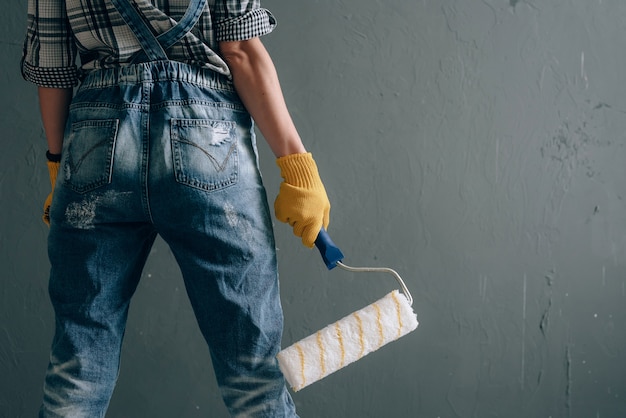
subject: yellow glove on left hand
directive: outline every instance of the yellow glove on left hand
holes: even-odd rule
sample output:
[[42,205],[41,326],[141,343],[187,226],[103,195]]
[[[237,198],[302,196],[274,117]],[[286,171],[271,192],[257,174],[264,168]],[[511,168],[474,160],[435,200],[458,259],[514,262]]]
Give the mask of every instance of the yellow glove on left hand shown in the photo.
[[60,162],[56,161],[49,161],[48,159],[47,163],[51,185],[51,192],[47,197],[44,204],[44,212],[42,218],[46,225],[50,226],[50,209],[57,177],[60,166]]
[[287,155],[276,160],[284,180],[281,184],[274,206],[277,219],[292,226],[295,235],[301,237],[304,245],[312,248],[321,228],[327,228],[329,223],[330,203],[323,184],[320,178],[317,167],[310,153]]

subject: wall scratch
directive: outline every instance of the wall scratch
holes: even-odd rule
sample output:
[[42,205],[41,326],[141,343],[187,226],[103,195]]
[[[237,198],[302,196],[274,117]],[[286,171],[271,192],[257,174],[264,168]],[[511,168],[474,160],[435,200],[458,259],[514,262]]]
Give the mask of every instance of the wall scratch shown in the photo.
[[544,338],[547,338],[547,333],[549,325],[550,315],[553,302],[552,289],[552,283],[553,285],[555,271],[552,270],[544,276],[546,283],[548,300],[547,305],[542,314],[539,325],[540,330]]
[[588,77],[586,72],[585,65],[585,56],[584,52],[585,51],[581,52],[581,69],[580,67],[581,73],[581,77],[585,83],[585,89],[588,89],[589,85]]
[[550,311],[552,304],[552,299],[551,297],[548,301],[548,305],[544,311],[541,318],[539,327],[541,332],[544,337],[547,337],[547,331],[549,323]]
[[571,351],[569,343],[566,347],[565,356],[565,372],[566,376],[565,399],[565,407],[568,418],[571,416],[571,401],[572,379],[572,366]]
[[480,275],[479,278],[479,293],[481,297],[482,301],[486,301],[487,297],[486,295],[487,287],[487,283],[488,277],[485,275]]
[[526,321],[526,315],[527,283],[527,276],[528,275],[524,274],[523,281],[523,296],[522,319],[522,341],[521,364],[521,390],[524,391],[525,371],[525,359]]

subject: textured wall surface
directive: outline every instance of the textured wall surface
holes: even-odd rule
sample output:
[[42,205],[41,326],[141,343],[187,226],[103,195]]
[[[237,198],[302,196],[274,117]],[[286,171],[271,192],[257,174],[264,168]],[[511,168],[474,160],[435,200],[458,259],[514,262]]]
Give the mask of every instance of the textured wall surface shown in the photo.
[[[626,33],[626,2],[619,0],[441,0],[265,1],[280,23],[275,33],[264,38],[279,71],[287,101],[306,144],[315,155],[333,205],[330,231],[349,264],[393,266],[404,277],[413,293],[420,326],[417,331],[294,395],[301,417],[398,417],[617,418],[626,416],[626,60],[623,43]],[[46,227],[40,220],[41,205],[49,188],[43,153],[45,149],[34,87],[21,80],[18,68],[25,22],[26,0],[12,0],[5,5],[0,28],[1,129],[3,149],[0,162],[0,417],[35,416],[54,323],[47,295]],[[177,266],[166,245],[157,241],[131,310],[119,383],[110,407],[109,417],[225,417],[205,348],[187,301]],[[303,248],[285,224],[276,225],[286,323],[285,346],[376,300],[396,286],[391,278],[325,270],[316,252]],[[264,174],[270,196],[275,196],[280,178],[269,151],[261,146]]]

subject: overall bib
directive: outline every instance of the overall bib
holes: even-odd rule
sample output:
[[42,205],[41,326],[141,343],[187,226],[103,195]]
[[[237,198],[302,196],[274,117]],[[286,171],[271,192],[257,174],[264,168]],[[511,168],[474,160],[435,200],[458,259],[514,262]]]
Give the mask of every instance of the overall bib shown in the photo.
[[39,417],[104,417],[118,376],[121,349],[130,302],[157,234],[168,244],[182,272],[184,283],[200,329],[210,349],[210,356],[223,399],[232,417],[296,417],[295,409],[275,357],[280,348],[283,324],[272,222],[259,170],[253,123],[228,78],[208,69],[168,60],[165,51],[191,29],[206,6],[206,0],[192,0],[188,10],[177,26],[156,37],[128,0],[111,0],[143,46],[132,65],[93,71],[86,76],[73,98],[63,146],[63,156],[51,210],[51,223],[48,244],[51,267],[49,291],[55,314],[56,326]]

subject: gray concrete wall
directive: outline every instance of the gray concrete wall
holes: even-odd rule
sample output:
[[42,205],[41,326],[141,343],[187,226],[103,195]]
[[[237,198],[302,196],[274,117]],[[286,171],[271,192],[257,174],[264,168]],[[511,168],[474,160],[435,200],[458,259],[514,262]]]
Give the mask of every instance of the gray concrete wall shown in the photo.
[[[331,231],[350,264],[391,266],[403,275],[414,294],[419,330],[294,395],[302,417],[508,417],[618,418],[626,416],[626,91],[624,46],[626,3],[620,0],[492,0],[290,1],[266,0],[280,22],[276,32],[264,39],[277,65],[292,114],[308,146],[315,155],[333,205]],[[4,5],[0,61],[2,151],[0,155],[0,416],[33,416],[38,406],[54,320],[46,293],[46,228],[40,221],[40,207],[49,188],[44,161],[44,141],[36,104],[35,88],[22,81],[18,70],[25,19],[26,0],[13,0]],[[185,296],[179,272],[167,247],[159,240],[150,257],[130,315],[119,384],[111,405],[109,417],[224,417],[208,357]],[[392,279],[325,270],[316,252],[303,249],[285,225],[278,224],[277,233],[288,344],[368,304],[395,287]],[[279,175],[267,147],[262,146],[264,175],[272,200],[278,188]]]

